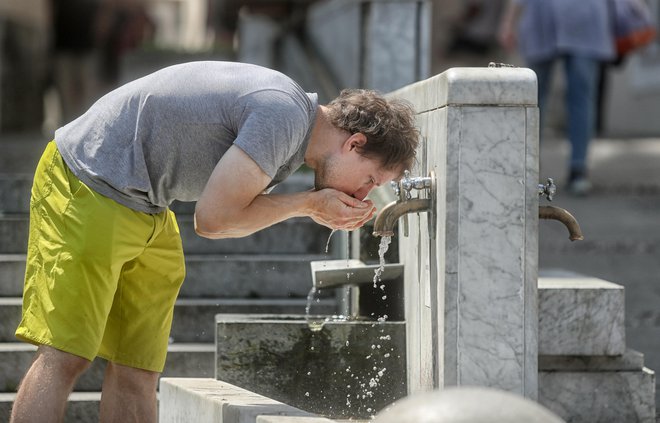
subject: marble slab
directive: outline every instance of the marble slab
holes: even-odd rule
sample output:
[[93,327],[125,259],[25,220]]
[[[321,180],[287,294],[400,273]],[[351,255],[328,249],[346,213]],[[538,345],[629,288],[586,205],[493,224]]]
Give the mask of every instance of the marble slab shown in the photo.
[[483,106],[487,105],[496,106],[515,105],[526,106],[534,108],[537,104],[536,75],[532,70],[525,68],[452,68],[440,74],[423,81],[412,84],[395,91],[390,95],[408,98],[412,101],[418,113],[427,112],[438,107],[455,106]]
[[[432,78],[406,87],[389,94],[410,101],[417,110],[423,143],[418,152],[419,161],[413,170],[413,176],[424,176],[433,169],[438,177],[435,216],[410,216],[410,237],[399,239],[400,253],[405,265],[406,298],[415,303],[406,305],[410,350],[419,351],[409,364],[410,374],[418,376],[420,381],[408,381],[412,388],[433,382],[432,387],[478,385],[502,389],[535,399],[537,394],[537,307],[536,296],[538,237],[538,117],[535,74],[527,69],[456,68]],[[427,221],[434,217],[437,223],[436,242],[429,242]]]
[[[373,265],[368,265],[360,260],[354,259],[340,259],[338,260],[328,260],[314,261],[310,262],[313,285],[318,288],[327,288],[345,286],[345,285],[374,284],[375,273],[381,266],[377,264]],[[378,280],[383,282],[400,278],[403,274],[403,265],[399,263],[388,263],[383,265]]]
[[655,423],[655,399],[654,395],[655,375],[653,371],[645,368],[637,371],[589,372],[539,372],[539,403],[543,405],[570,423],[621,422]]
[[591,355],[595,356],[624,354],[626,350],[625,337],[624,290],[622,286],[596,278],[583,277],[579,276],[540,277],[538,282],[539,296],[539,355]]
[[384,93],[428,77],[430,70],[430,0],[333,0],[315,3],[309,7],[306,29],[323,63],[327,66],[334,77],[337,88],[354,87],[372,88]]
[[313,417],[313,415],[272,399],[224,382],[206,378],[161,378],[159,389],[159,423],[187,422],[206,423],[255,423],[260,415],[280,415]]
[[406,395],[406,338],[404,322],[361,320],[328,319],[298,315],[233,315],[217,314],[216,319],[216,378],[312,413],[331,418],[367,418]]
[[539,371],[630,371],[641,370],[644,366],[644,355],[640,352],[628,348],[624,354],[615,356],[583,356],[571,355],[567,356],[547,355],[539,355]]

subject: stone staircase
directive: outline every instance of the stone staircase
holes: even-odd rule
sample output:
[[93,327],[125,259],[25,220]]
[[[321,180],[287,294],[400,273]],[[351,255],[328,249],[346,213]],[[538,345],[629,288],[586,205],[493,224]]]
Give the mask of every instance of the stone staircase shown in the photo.
[[[176,303],[168,357],[163,377],[214,377],[214,316],[218,313],[304,313],[308,292],[311,287],[310,261],[333,258],[325,252],[329,231],[308,219],[292,219],[243,239],[213,241],[198,237],[194,232],[192,221],[193,204],[174,204],[173,209],[177,215],[186,256],[187,276]],[[0,422],[8,420],[16,389],[36,350],[34,346],[18,342],[13,334],[20,319],[28,226],[29,196],[33,170],[46,143],[39,135],[14,138],[2,136],[0,162]],[[70,399],[66,422],[89,422],[98,420],[98,404],[105,361],[97,359],[90,370],[80,378]],[[311,187],[311,175],[297,174],[279,188],[280,192],[305,190]],[[336,301],[329,291],[314,307],[316,313],[336,313]]]
[[625,332],[624,287],[614,283],[565,271],[549,270],[541,273],[538,290],[539,308],[539,402],[553,411],[568,422],[577,423],[592,423],[601,422],[656,423],[655,388],[655,375],[653,371],[645,367],[643,354],[627,348]]

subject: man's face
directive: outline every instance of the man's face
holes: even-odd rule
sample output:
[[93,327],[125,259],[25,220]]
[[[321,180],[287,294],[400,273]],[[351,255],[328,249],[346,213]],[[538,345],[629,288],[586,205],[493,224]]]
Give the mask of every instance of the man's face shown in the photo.
[[315,173],[315,188],[318,190],[325,188],[332,188],[343,192],[360,200],[364,199],[372,189],[399,177],[401,172],[388,170],[384,170],[378,160],[368,158],[361,155],[354,149],[350,151],[331,155],[325,158]]

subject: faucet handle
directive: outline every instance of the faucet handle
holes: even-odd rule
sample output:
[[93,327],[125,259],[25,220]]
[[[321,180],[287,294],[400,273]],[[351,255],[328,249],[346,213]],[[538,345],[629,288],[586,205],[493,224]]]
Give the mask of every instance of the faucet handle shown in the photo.
[[539,196],[541,196],[545,195],[548,200],[548,201],[552,201],[557,189],[556,185],[554,183],[553,178],[547,178],[547,183],[546,185],[540,184],[538,186],[538,192]]
[[400,182],[392,180],[394,181],[390,181],[390,185],[392,188],[396,197],[399,198],[400,198],[400,192],[399,183]]

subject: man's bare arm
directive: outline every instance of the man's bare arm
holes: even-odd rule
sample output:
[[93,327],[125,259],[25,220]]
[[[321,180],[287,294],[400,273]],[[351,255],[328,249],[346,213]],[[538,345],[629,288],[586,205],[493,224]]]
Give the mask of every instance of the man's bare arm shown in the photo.
[[224,155],[215,168],[196,206],[195,215],[195,230],[201,236],[209,238],[230,238],[243,237],[292,217],[308,216],[318,223],[334,229],[355,229],[361,226],[373,216],[375,209],[370,201],[361,201],[336,190],[328,189],[289,194],[262,194],[271,180],[252,159],[238,147],[232,146]]

